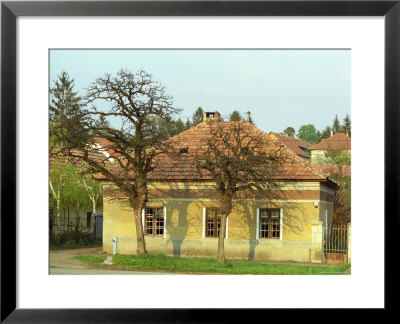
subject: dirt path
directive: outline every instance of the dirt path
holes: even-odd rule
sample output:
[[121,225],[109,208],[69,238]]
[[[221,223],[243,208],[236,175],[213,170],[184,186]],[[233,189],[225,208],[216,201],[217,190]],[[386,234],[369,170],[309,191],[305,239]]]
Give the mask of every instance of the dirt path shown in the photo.
[[50,253],[49,259],[50,268],[73,269],[92,269],[97,267],[90,265],[83,264],[72,257],[79,255],[92,255],[107,256],[107,254],[102,252],[102,247],[94,247],[90,248],[73,249],[63,250],[51,250]]
[[50,250],[50,266],[49,273],[52,275],[121,275],[162,275],[173,274],[175,273],[164,272],[155,272],[143,270],[141,271],[129,269],[113,265],[108,265],[104,264],[98,265],[91,265],[80,262],[72,257],[79,255],[104,256],[110,256],[110,254],[105,253],[102,251],[102,247],[95,247],[91,248],[86,248],[62,250]]

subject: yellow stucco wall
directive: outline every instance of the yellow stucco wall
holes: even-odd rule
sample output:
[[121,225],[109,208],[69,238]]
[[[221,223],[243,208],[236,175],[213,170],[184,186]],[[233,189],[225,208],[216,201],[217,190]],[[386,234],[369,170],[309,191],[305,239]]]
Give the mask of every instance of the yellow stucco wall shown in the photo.
[[[235,202],[234,211],[228,216],[228,238],[225,242],[225,249],[226,257],[232,259],[279,260],[308,262],[310,257],[311,227],[311,222],[323,219],[323,213],[325,209],[329,209],[329,215],[332,215],[333,203],[316,200],[299,199],[297,200],[281,200],[273,201],[259,200]],[[216,257],[217,243],[217,238],[203,238],[203,208],[208,207],[218,207],[218,203],[209,199],[176,199],[156,199],[148,202],[147,207],[166,207],[166,232],[165,237],[156,237],[146,236],[146,246],[149,252],[160,252],[168,254],[198,257]],[[118,236],[118,253],[127,254],[133,254],[136,250],[136,237],[134,217],[134,213],[125,199],[103,198],[103,247],[106,252],[112,252],[112,237]],[[277,208],[282,209],[282,239],[256,239],[257,225],[257,208]],[[285,184],[286,189],[311,190],[322,189],[326,192],[332,191],[329,187],[321,188],[319,183],[297,184]],[[313,204],[318,201],[318,208]]]

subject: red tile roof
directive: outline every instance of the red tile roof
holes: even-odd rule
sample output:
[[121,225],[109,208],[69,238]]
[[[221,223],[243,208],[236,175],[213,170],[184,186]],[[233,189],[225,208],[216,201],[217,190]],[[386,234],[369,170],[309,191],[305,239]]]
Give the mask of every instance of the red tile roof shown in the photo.
[[96,137],[95,136],[92,140],[93,144],[100,146],[101,147],[96,147],[98,151],[102,152],[102,153],[108,157],[112,158],[116,158],[121,157],[121,154],[117,151],[115,150],[118,150],[118,146],[117,148],[114,143],[104,138]]
[[[204,172],[200,175],[196,165],[196,152],[205,148],[208,140],[212,136],[212,131],[221,125],[224,127],[232,127],[236,122],[231,121],[229,122],[214,122],[200,123],[193,127],[185,131],[166,140],[164,144],[172,146],[176,149],[188,148],[188,153],[184,153],[176,155],[168,155],[163,153],[157,156],[154,160],[155,169],[148,174],[148,180],[159,181],[213,181],[212,177],[208,174]],[[310,164],[285,147],[273,137],[263,132],[248,122],[241,122],[246,129],[246,133],[263,136],[270,149],[280,147],[285,162],[276,170],[274,177],[276,181],[282,180],[297,181],[325,181],[334,185],[329,179],[321,174]],[[114,169],[115,174],[121,174],[121,170]],[[100,177],[99,180],[106,180]],[[132,179],[135,176],[131,174]]]
[[281,135],[277,133],[272,133],[271,131],[270,135],[275,136],[275,138],[285,145],[288,148],[298,155],[305,158],[310,158],[310,155],[303,151],[301,148],[310,148],[312,145],[309,143],[296,138]]
[[346,134],[342,133],[338,133],[327,139],[322,140],[321,142],[311,147],[311,150],[346,150],[351,149],[351,138],[346,135]]
[[[200,175],[196,165],[196,151],[205,147],[208,140],[212,136],[212,130],[221,125],[225,127],[230,127],[239,122],[214,122],[200,123],[189,129],[164,141],[164,143],[173,147],[178,150],[187,147],[189,152],[171,156],[163,153],[154,157],[154,170],[148,174],[148,180],[153,181],[213,181],[212,177],[204,172]],[[336,188],[336,184],[330,180],[327,174],[301,158],[291,150],[284,146],[274,137],[263,132],[248,122],[242,122],[246,128],[247,132],[263,136],[270,147],[280,147],[284,162],[275,173],[274,177],[275,181],[313,181],[326,182]],[[115,176],[126,176],[125,172],[114,163],[108,164]],[[97,174],[94,179],[101,180],[107,180],[102,174]],[[134,178],[133,172],[130,172],[130,178]]]

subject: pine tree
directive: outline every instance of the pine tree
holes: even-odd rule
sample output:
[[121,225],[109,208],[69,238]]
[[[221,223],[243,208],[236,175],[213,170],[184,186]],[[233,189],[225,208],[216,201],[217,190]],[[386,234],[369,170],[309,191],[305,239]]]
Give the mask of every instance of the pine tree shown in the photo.
[[193,113],[192,120],[192,124],[193,126],[198,124],[202,122],[203,121],[203,117],[204,109],[203,111],[202,107],[198,107],[194,114]]
[[330,137],[331,137],[332,133],[332,128],[329,126],[327,126],[322,132],[318,132],[318,141],[321,141],[322,139],[326,139]]
[[346,116],[343,121],[344,123],[343,127],[346,134],[350,137],[351,137],[351,120],[348,114],[346,114]]
[[73,136],[83,136],[88,134],[75,133],[83,130],[76,128],[71,129],[71,128],[65,126],[64,120],[68,119],[77,124],[83,122],[85,119],[85,113],[83,109],[82,98],[78,96],[77,92],[74,91],[74,79],[70,78],[67,72],[62,72],[58,77],[53,88],[50,89],[50,103],[49,107],[50,131],[50,146],[55,146],[57,141],[57,146],[63,145],[61,140],[66,134],[75,132]]
[[55,87],[50,90],[50,104],[49,109],[50,121],[56,121],[59,115],[68,114],[72,110],[79,109],[81,106],[81,98],[73,90],[74,84],[74,80],[69,77],[68,73],[63,71],[55,82]]
[[172,135],[175,135],[180,133],[184,131],[185,129],[185,125],[181,119],[179,118],[178,120],[174,121],[174,134]]
[[241,121],[242,119],[241,115],[240,114],[237,110],[235,110],[230,114],[229,119],[231,121]]
[[192,127],[192,123],[190,121],[188,117],[187,120],[185,124],[185,130],[186,130]]
[[335,115],[335,119],[333,120],[332,129],[334,134],[340,133],[344,132],[344,128],[343,125],[341,125],[339,120],[337,116],[338,115]]

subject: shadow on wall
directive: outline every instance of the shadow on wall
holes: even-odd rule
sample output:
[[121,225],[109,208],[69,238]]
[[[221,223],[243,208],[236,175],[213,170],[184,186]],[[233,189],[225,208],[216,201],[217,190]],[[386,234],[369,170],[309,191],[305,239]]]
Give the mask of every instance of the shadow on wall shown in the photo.
[[[254,197],[247,196],[247,199],[239,199],[235,201],[234,212],[244,215],[244,217],[240,217],[235,223],[240,227],[250,240],[248,259],[250,261],[254,261],[256,247],[259,245],[259,240],[256,240],[256,226],[257,208],[283,208],[283,232],[289,231],[294,235],[299,237],[304,234],[304,230],[308,228],[303,225],[308,224],[309,220],[307,216],[307,212],[303,205],[298,203],[288,201],[280,202],[275,200],[290,200],[286,193],[282,190],[277,191],[271,190],[261,196],[259,192]],[[257,198],[258,201],[265,199],[265,203],[261,202],[257,202],[252,208],[248,203],[249,199]]]
[[[234,224],[240,234],[241,238],[249,240],[249,245],[248,260],[253,261],[255,257],[255,251],[260,242],[256,238],[256,207],[263,208],[283,208],[283,229],[284,233],[290,232],[290,236],[295,238],[304,239],[304,235],[308,228],[307,224],[311,222],[310,215],[310,210],[306,210],[303,204],[287,201],[291,198],[282,190],[271,190],[261,196],[258,192],[256,195],[243,197],[234,201],[234,206],[233,213],[243,217],[235,217],[234,221],[230,224],[228,215],[229,228]],[[184,240],[188,237],[202,237],[202,225],[204,201],[183,201],[175,200],[167,204],[167,222],[166,227],[169,238],[167,242],[172,243],[173,255],[180,257],[182,253],[182,247]],[[218,202],[214,201],[211,203],[214,205]],[[255,205],[254,199],[258,199]],[[298,193],[302,193],[299,189]]]
[[174,201],[173,204],[167,205],[167,215],[171,215],[167,218],[167,222],[166,226],[169,237],[168,242],[172,241],[173,247],[173,255],[180,257],[181,255],[181,249],[184,239],[187,235],[189,224],[188,216],[189,202],[183,201]]

